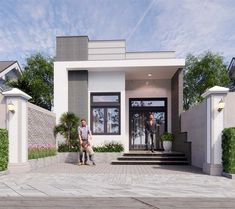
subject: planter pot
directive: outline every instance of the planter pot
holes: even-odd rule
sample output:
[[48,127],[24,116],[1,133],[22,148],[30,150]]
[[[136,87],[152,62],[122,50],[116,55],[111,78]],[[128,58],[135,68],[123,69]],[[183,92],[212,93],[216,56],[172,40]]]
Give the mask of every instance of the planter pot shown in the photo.
[[165,152],[171,152],[172,148],[172,141],[163,141],[163,147]]

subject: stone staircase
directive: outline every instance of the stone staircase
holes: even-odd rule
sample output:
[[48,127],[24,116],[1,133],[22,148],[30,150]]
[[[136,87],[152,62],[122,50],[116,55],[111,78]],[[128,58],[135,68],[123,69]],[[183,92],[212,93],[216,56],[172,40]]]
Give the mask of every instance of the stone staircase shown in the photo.
[[117,160],[111,162],[111,164],[116,165],[189,165],[190,163],[185,155],[185,154],[178,152],[174,152],[166,153],[159,151],[152,153],[148,153],[145,151],[138,151],[134,152],[124,153],[122,157],[118,157]]

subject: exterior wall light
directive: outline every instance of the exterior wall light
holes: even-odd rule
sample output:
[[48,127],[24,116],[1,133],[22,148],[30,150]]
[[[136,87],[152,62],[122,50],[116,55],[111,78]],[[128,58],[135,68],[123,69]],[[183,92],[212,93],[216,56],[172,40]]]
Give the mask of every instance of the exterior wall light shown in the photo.
[[8,110],[9,111],[13,113],[14,113],[16,108],[15,106],[11,101],[10,104],[9,102],[7,106]]
[[150,73],[149,72],[148,77],[151,77],[153,75]]
[[225,105],[225,101],[224,103],[223,99],[221,99],[218,104],[218,111],[220,112],[224,109]]

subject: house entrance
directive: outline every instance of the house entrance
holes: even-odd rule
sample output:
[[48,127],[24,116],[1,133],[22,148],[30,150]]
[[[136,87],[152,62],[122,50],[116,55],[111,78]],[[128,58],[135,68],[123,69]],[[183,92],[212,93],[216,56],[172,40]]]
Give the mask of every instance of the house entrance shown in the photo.
[[155,150],[160,148],[161,150],[161,144],[159,139],[161,134],[167,131],[167,98],[132,98],[130,99],[129,100],[129,126],[130,134],[129,132],[130,146],[130,150],[143,150],[147,147],[146,146],[145,123],[148,118],[148,117],[151,112],[154,116],[154,117],[158,124],[157,129],[156,137],[154,140],[154,146]]

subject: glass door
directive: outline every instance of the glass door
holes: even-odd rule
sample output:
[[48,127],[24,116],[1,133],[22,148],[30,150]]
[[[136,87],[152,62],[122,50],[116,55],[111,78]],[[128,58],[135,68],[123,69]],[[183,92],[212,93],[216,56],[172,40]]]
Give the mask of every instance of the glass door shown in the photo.
[[167,125],[166,121],[167,117],[166,107],[167,107],[166,101],[167,102],[165,98],[159,99],[160,98],[151,99],[143,99],[143,98],[138,100],[134,99],[130,99],[130,113],[129,117],[130,127],[129,126],[130,134],[129,133],[130,140],[130,149],[133,150],[144,150],[146,147],[146,141],[147,139],[145,135],[145,123],[148,118],[149,114],[152,113],[158,125],[157,127],[157,131],[156,135],[154,139],[154,146],[155,150],[163,149],[162,148],[162,146],[160,142],[160,135],[166,131],[167,129]]

